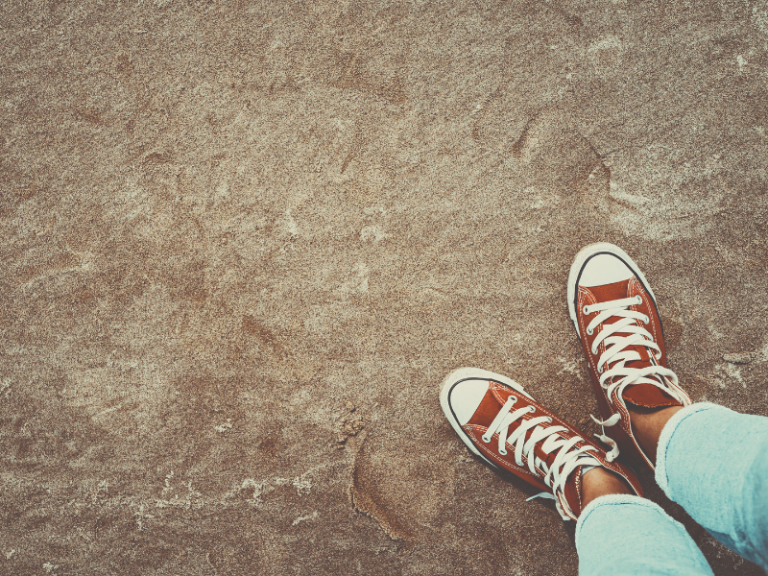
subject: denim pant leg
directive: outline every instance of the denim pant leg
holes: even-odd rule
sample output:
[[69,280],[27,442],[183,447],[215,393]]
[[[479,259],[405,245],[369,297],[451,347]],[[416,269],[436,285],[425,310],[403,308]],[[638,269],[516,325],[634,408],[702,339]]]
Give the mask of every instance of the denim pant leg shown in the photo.
[[682,505],[689,514],[718,540],[736,553],[768,570],[768,417],[740,414],[715,404],[701,403],[687,407],[680,411],[667,423],[660,437],[657,454],[656,480],[670,499]]
[[576,529],[576,543],[579,559],[579,572],[581,576],[654,576],[658,575],[681,576],[712,576],[712,571],[703,555],[682,525],[670,517],[654,502],[632,495],[610,495],[600,497],[590,502],[579,517]]

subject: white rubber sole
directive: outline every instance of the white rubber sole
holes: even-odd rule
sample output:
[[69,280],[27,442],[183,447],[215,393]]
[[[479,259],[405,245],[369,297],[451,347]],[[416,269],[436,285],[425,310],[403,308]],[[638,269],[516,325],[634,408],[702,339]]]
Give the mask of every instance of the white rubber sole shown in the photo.
[[474,368],[464,367],[453,371],[447,376],[442,385],[440,396],[440,403],[444,413],[454,430],[470,450],[494,468],[499,467],[487,458],[477,449],[472,441],[464,431],[454,415],[449,403],[449,397],[452,387],[459,382],[467,379],[494,380],[507,385],[513,389],[526,396],[533,399],[524,389],[522,385],[507,377],[485,370]]
[[652,299],[656,302],[654,294],[644,275],[640,270],[636,263],[620,248],[610,243],[603,242],[589,245],[582,249],[576,256],[570,270],[567,285],[567,297],[569,313],[579,337],[581,338],[575,308],[576,283],[579,275],[585,263],[593,256],[600,253],[607,253],[615,255],[625,262],[635,275],[642,283],[648,291]]

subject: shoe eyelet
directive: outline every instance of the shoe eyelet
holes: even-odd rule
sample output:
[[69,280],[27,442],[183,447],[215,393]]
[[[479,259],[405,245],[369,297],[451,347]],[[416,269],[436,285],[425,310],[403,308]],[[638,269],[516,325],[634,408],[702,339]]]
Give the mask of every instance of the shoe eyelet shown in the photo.
[[642,297],[638,295],[637,297],[636,295],[636,300],[637,304],[642,304],[643,302]]
[[536,410],[534,406],[532,405],[529,406],[529,411],[530,413],[534,413]]
[[583,312],[585,315],[589,315],[590,313],[588,306],[589,305],[585,305],[583,308]]
[[593,335],[593,329],[588,328],[586,331],[587,335]]
[[650,320],[649,316],[645,315],[644,320],[643,319],[644,324],[648,325]]
[[484,435],[482,436],[481,437],[482,441],[487,444],[490,443],[491,439],[492,438],[489,438]]
[[604,370],[602,366],[600,367],[599,367],[597,371],[598,371],[599,374],[602,374]]
[[499,454],[503,456],[505,456],[509,453],[505,450],[503,451],[499,450]]
[[547,421],[550,423],[553,423],[553,421],[552,417],[547,417]]

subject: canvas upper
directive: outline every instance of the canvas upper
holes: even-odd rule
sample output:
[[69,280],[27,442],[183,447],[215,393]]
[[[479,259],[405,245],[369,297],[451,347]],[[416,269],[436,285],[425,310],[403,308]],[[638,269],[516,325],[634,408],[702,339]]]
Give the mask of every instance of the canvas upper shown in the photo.
[[631,470],[617,462],[610,462],[603,448],[582,436],[574,427],[559,418],[532,398],[519,384],[503,376],[474,368],[465,368],[453,372],[445,381],[441,395],[441,406],[454,429],[470,449],[492,466],[512,473],[541,489],[547,496],[556,500],[556,506],[563,519],[576,519],[582,510],[581,489],[582,479],[585,469],[599,466],[614,472],[626,481],[638,495],[642,495],[642,490],[636,477]]
[[587,360],[602,418],[603,434],[598,437],[612,447],[609,457],[613,459],[621,452],[636,462],[644,462],[653,469],[655,465],[638,444],[631,425],[628,406],[650,409],[689,405],[692,401],[678,384],[677,376],[668,367],[662,327],[654,295],[642,273],[628,255],[612,244],[602,243],[586,247],[578,254],[572,267],[568,283],[569,309]]

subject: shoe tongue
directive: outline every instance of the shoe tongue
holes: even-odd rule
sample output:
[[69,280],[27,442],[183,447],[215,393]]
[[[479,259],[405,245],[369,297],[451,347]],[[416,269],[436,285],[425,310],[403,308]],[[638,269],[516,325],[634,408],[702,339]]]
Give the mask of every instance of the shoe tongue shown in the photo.
[[[591,287],[590,290],[595,296],[599,302],[604,302],[628,298],[629,280],[625,280],[616,283],[595,287]],[[628,347],[625,350],[633,350],[640,356],[639,360],[628,362],[625,366],[633,368],[643,368],[649,366],[651,363],[650,351],[645,346],[637,345]],[[607,326],[619,321],[619,318],[614,317],[604,324]],[[614,363],[609,363],[609,366]]]
[[[681,403],[668,394],[662,389],[652,384],[644,383],[626,386],[622,395],[625,402],[639,407],[652,408],[656,408],[681,405]],[[624,367],[639,369],[645,368],[652,365],[650,351],[646,346],[629,346],[626,350],[634,350],[640,355],[641,359],[632,361],[626,363]]]
[[[624,390],[622,397],[626,402],[635,406],[649,408],[656,408],[682,405],[679,401],[675,399],[659,387],[652,384],[644,383],[627,386]],[[639,369],[647,367],[652,364],[648,355],[648,349],[642,346],[628,347],[628,349],[636,350],[641,356],[645,355],[648,359],[634,361],[626,363],[626,367]]]
[[[681,405],[679,402],[659,388],[651,384],[640,384],[627,387],[622,396],[626,402],[641,407],[659,407]],[[628,298],[629,280],[624,280],[616,283],[590,288],[590,290],[600,302]],[[645,346],[638,345],[628,347],[627,350],[633,350],[639,355],[641,359],[625,363],[625,367],[641,369],[651,365],[651,351]]]
[[588,289],[595,297],[598,302],[604,302],[623,299],[628,297],[629,279],[600,286],[589,287]]
[[639,407],[652,408],[683,405],[679,401],[673,398],[657,386],[650,384],[639,384],[628,386],[623,393],[623,399],[628,403]]

